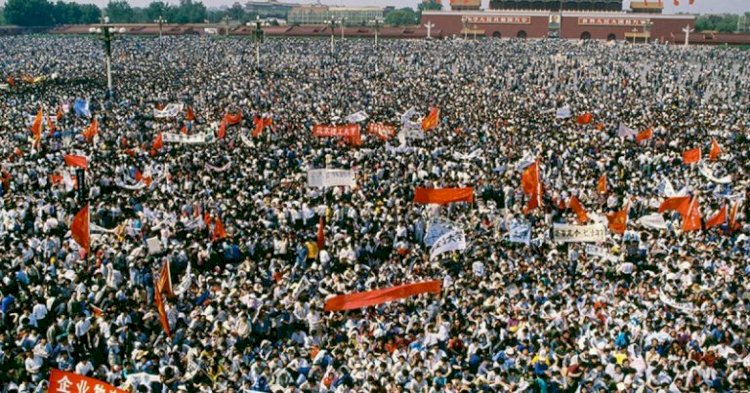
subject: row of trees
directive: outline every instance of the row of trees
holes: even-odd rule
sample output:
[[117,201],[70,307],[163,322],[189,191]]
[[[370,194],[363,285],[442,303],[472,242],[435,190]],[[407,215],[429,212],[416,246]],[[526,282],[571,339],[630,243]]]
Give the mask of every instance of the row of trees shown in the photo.
[[750,12],[748,12],[743,15],[725,14],[727,15],[707,15],[699,16],[696,20],[695,26],[697,31],[707,31],[730,32],[750,32]]
[[207,9],[203,3],[199,1],[187,0],[180,0],[179,5],[172,5],[164,1],[154,1],[144,8],[132,8],[126,0],[110,0],[105,9],[105,13],[113,23],[152,23],[160,17],[166,19],[168,23],[202,23],[207,19],[208,13]]
[[2,22],[5,23],[23,26],[49,26],[57,24],[84,24],[97,22],[101,16],[101,11],[96,5],[90,4],[80,4],[58,0],[55,4],[47,0],[7,0],[5,7],[2,11]]

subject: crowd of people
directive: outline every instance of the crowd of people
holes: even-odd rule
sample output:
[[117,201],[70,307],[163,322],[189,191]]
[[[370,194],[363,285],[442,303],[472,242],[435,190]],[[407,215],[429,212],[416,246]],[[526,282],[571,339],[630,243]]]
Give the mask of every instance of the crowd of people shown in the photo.
[[[0,38],[0,75],[8,82],[0,92],[0,152],[3,159],[0,210],[0,384],[3,392],[45,392],[50,369],[70,371],[137,392],[661,392],[750,392],[750,243],[747,236],[750,105],[750,52],[735,49],[553,40],[380,40],[339,40],[332,54],[327,40],[281,39],[263,42],[259,67],[250,40],[200,37],[122,38],[113,43],[113,93],[108,94],[101,42],[87,37],[20,36]],[[626,233],[609,232],[593,253],[584,243],[558,243],[549,234],[554,223],[579,224],[568,202],[575,196],[595,221],[628,205]],[[666,227],[640,226],[638,218],[654,214],[668,195],[665,184],[699,199],[704,220],[724,206],[738,207],[722,226],[684,232],[679,213],[664,212]],[[441,294],[424,294],[367,308],[345,311],[323,311],[329,297],[427,280],[441,280]],[[414,107],[414,122],[432,107],[440,108],[439,126],[416,136],[412,130],[385,140],[364,131],[370,122],[402,127],[402,114]],[[468,247],[432,259],[424,238],[435,221],[450,222],[465,233]],[[474,187],[475,201],[436,207],[413,203],[414,188]],[[345,124],[347,115],[363,111],[361,146],[311,134],[314,124]],[[355,187],[309,188],[306,173],[315,167],[356,170]],[[524,162],[538,161],[544,189],[541,206],[529,211],[521,182]],[[71,236],[71,220],[87,203],[90,207],[91,246],[88,254]],[[169,335],[160,320],[154,284],[167,266],[176,294],[164,299]],[[165,133],[208,136],[203,143],[153,143]],[[531,226],[531,241],[512,242],[508,231],[518,224]],[[704,153],[700,165],[684,165],[681,152],[702,146]],[[41,108],[45,117],[41,141],[35,142],[29,130]],[[653,137],[638,143],[622,134],[623,127],[638,131],[653,129]],[[86,171],[64,165],[67,153],[88,157]],[[154,111],[170,104],[184,105],[176,116],[156,119]],[[240,113],[243,120],[217,135],[225,115]],[[253,136],[255,116],[272,119],[272,124]],[[712,140],[722,147],[718,161],[706,157]],[[316,245],[322,216],[325,243]],[[96,118],[98,135],[86,134]],[[594,120],[576,122],[586,112]],[[567,106],[572,116],[557,116]]]

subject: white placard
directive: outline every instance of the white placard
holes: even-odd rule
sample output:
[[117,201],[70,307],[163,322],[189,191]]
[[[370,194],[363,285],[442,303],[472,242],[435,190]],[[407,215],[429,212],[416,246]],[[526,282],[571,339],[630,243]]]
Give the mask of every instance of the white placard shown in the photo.
[[604,242],[606,239],[606,229],[603,224],[583,225],[553,224],[553,234],[552,238],[555,242],[562,243],[598,242]]
[[332,169],[315,169],[313,170],[308,170],[307,176],[308,182],[308,187],[321,187],[344,186],[354,187],[355,181],[354,171],[350,170]]

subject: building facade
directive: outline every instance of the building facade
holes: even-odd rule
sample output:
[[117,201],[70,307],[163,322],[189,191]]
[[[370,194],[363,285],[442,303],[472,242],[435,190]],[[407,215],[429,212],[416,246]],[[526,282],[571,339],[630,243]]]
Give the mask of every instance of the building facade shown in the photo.
[[330,7],[322,5],[300,5],[292,8],[288,15],[288,24],[294,25],[323,24],[331,20],[343,21],[346,26],[358,26],[365,25],[375,19],[383,20],[383,9],[376,7]]
[[266,1],[250,1],[245,4],[245,12],[257,14],[262,18],[277,18],[286,20],[289,12],[293,7],[297,6],[297,4],[283,3],[276,0],[270,0]]
[[549,11],[572,10],[605,11],[615,11],[622,10],[623,0],[491,0],[489,4],[491,10],[551,10]]

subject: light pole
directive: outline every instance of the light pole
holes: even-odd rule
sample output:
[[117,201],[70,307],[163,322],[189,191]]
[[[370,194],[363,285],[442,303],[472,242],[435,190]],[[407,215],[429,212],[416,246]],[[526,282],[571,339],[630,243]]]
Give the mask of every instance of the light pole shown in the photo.
[[345,19],[343,16],[340,21],[341,23],[341,39],[343,43],[344,37]]
[[650,36],[652,25],[653,27],[653,23],[649,20],[648,20],[644,23],[644,27],[643,27],[645,35],[645,42],[648,44]]
[[689,34],[695,30],[693,28],[692,30],[688,24],[686,27],[681,30],[685,33],[685,41],[684,46],[687,48],[689,44]]
[[372,25],[374,29],[375,35],[375,48],[377,51],[378,47],[378,36],[379,30],[382,24],[382,19],[380,18],[375,18],[370,21],[370,25]]
[[461,22],[462,22],[463,29],[464,35],[464,40],[467,40],[468,26],[468,19],[466,16],[462,16]]
[[[254,38],[256,42],[256,66],[260,69],[260,46],[263,40],[263,35],[264,35],[263,31],[261,27],[261,23],[259,15],[256,15],[256,20],[254,34]],[[248,21],[248,26],[250,23]]]
[[633,44],[637,43],[636,42],[637,27],[636,29],[635,26],[632,30],[633,36]]
[[472,28],[473,28],[473,39],[476,40],[477,38],[477,26],[475,23]]
[[103,41],[104,45],[105,55],[106,71],[108,95],[111,98],[113,91],[113,87],[111,69],[111,43],[115,33],[123,33],[127,30],[124,28],[117,29],[110,25],[108,17],[103,17],[101,25],[98,27],[91,27],[88,32],[95,34],[99,34],[99,38]]
[[164,17],[160,15],[158,19],[157,19],[153,21],[159,25],[159,33],[160,45],[161,43],[163,31],[163,24],[167,22],[167,20],[163,18]]
[[229,36],[229,23],[231,20],[230,16],[227,13],[222,20],[225,25],[225,36]]
[[431,39],[431,29],[436,26],[429,21],[428,22],[428,23],[423,26],[426,27],[427,31],[427,39]]
[[329,20],[324,21],[324,23],[330,25],[331,33],[331,56],[333,56],[335,49],[335,26],[337,22],[337,20],[333,18]]

